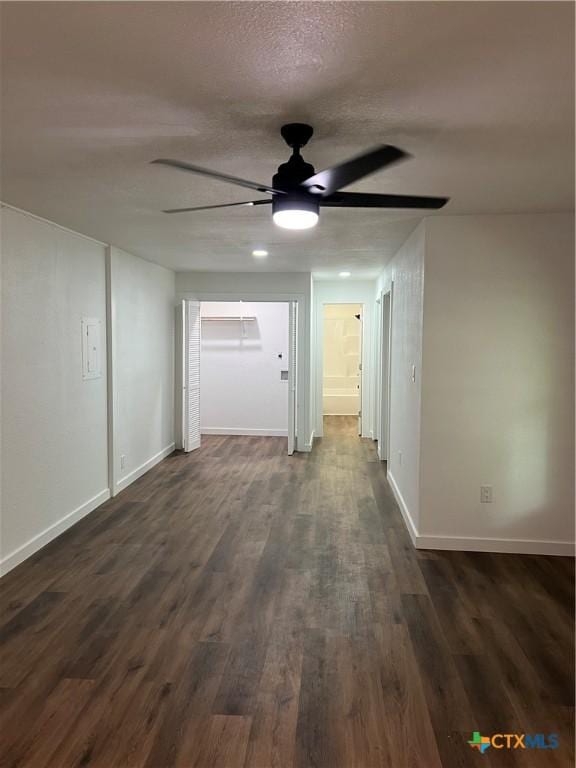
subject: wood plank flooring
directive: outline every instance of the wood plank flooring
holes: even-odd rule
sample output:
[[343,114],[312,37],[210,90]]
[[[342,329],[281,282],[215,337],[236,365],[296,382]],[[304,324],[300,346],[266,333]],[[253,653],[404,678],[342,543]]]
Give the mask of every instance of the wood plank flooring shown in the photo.
[[[11,768],[465,768],[472,766],[573,766],[573,562],[564,558],[414,551],[372,443],[356,437],[352,418],[328,418],[326,436],[309,455],[285,456],[285,438],[205,437],[201,450],[189,455],[174,455],[0,581],[3,620],[0,650],[0,767]],[[466,744],[473,733],[558,733],[558,750],[488,750],[483,756]]]

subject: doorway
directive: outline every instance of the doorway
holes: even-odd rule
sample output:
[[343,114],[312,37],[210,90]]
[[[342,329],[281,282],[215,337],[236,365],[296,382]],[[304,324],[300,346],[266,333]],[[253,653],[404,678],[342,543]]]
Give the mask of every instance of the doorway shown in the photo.
[[323,304],[323,354],[322,403],[324,420],[329,417],[333,423],[335,418],[350,423],[351,417],[356,420],[357,434],[362,435],[362,400],[361,377],[362,343],[362,316],[363,304],[339,304]]
[[378,404],[377,415],[378,423],[377,428],[378,456],[381,461],[387,461],[389,456],[390,413],[391,351],[392,317],[392,287],[389,291],[382,293],[379,301],[380,317],[380,363],[378,381]]
[[187,452],[200,447],[202,435],[234,435],[286,437],[288,454],[294,453],[297,431],[296,426],[297,320],[297,301],[197,301],[183,300],[182,305],[183,324],[182,363],[182,447]]

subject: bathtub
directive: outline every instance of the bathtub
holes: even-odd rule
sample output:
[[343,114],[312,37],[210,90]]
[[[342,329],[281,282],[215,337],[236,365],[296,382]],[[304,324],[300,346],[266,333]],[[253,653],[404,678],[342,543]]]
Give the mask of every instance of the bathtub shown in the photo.
[[359,390],[350,388],[326,387],[323,392],[323,411],[324,415],[357,415],[360,409],[360,399]]

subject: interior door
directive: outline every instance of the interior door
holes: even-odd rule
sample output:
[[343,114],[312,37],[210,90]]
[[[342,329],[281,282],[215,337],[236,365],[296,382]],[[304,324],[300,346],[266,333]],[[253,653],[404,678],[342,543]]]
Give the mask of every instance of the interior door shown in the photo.
[[359,357],[358,380],[359,399],[358,424],[358,435],[362,437],[362,424],[363,402],[363,391],[362,387],[363,369],[363,311],[364,307],[362,305],[361,314],[356,316],[360,324],[359,343]]
[[289,390],[288,411],[288,454],[291,455],[295,452],[297,433],[297,342],[298,318],[298,301],[291,301],[289,304],[289,357],[288,366],[289,370],[288,377]]
[[388,460],[389,428],[390,398],[390,363],[391,341],[391,291],[382,295],[381,302],[381,331],[380,350],[381,354],[380,365],[380,379],[381,383],[379,399],[380,403],[380,424],[378,446],[378,457],[383,461]]
[[382,417],[381,419],[383,385],[382,384],[382,357],[383,352],[382,347],[382,293],[376,300],[374,316],[374,337],[376,354],[375,359],[376,387],[375,391],[373,420],[374,426],[374,438],[377,442],[378,456],[380,450]]
[[183,301],[184,325],[183,364],[183,403],[182,407],[183,423],[182,431],[183,439],[183,451],[189,452],[200,447],[201,438],[200,433],[200,365],[201,325],[200,302],[196,301]]

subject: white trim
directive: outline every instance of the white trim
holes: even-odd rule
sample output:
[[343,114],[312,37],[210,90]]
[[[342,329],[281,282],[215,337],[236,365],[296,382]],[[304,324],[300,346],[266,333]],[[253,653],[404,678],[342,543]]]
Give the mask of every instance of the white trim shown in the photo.
[[301,292],[277,293],[272,290],[252,292],[248,290],[230,292],[214,292],[188,289],[177,291],[176,296],[177,300],[197,300],[201,302],[219,302],[236,301],[255,302],[287,302],[294,301],[298,303],[297,339],[299,359],[297,363],[297,389],[296,393],[297,423],[295,450],[299,452],[308,452],[312,449],[305,444],[302,447],[302,437],[309,428],[310,412],[311,403],[305,393],[310,389],[310,329],[307,325],[307,319],[312,316],[310,297]]
[[447,550],[523,554],[566,556],[574,556],[575,543],[550,540],[529,540],[467,537],[424,535],[417,535],[416,548],[421,549]]
[[181,300],[176,304],[174,312],[175,322],[175,332],[174,339],[175,343],[174,366],[174,426],[175,446],[177,450],[184,450],[184,430],[185,396],[186,392],[185,383],[185,364],[184,345],[186,336],[184,323],[186,318],[185,301]]
[[288,400],[287,408],[288,412],[287,437],[287,452],[290,456],[294,454],[296,447],[296,438],[298,434],[298,398],[297,385],[298,363],[298,308],[299,306],[297,301],[290,301],[288,305]]
[[[315,297],[312,303],[311,318],[311,355],[313,362],[311,397],[312,410],[314,414],[314,429],[319,438],[323,437],[323,417],[330,414],[324,413],[323,396],[324,309],[325,305],[361,305],[361,360],[362,368],[360,376],[360,412],[359,423],[361,427],[361,437],[371,438],[370,430],[372,422],[373,380],[373,313],[372,308],[375,303],[375,299],[366,296],[355,299],[351,288],[352,297],[344,299],[340,298],[332,299]],[[369,279],[356,281],[364,284],[374,282]]]
[[417,548],[418,532],[408,508],[400,490],[391,472],[387,471],[387,479],[390,486],[396,499],[409,534],[413,544]]
[[311,452],[313,448],[313,445],[315,437],[315,430],[312,430],[310,434],[309,441],[304,443],[303,453],[304,452]]
[[108,246],[108,243],[106,243],[97,239],[56,223],[53,221],[40,216],[29,211],[15,206],[0,200],[0,208],[6,208],[22,214],[28,217],[38,220],[55,228],[93,242],[102,246]]
[[220,428],[214,427],[209,427],[205,428],[201,428],[201,434],[206,435],[255,436],[287,437],[287,429],[261,429],[239,428],[228,428],[224,427]]
[[54,523],[9,554],[0,561],[0,575],[4,575],[25,560],[41,549],[51,541],[66,531],[110,498],[110,489],[105,489]]
[[201,302],[194,300],[183,301],[182,307],[184,315],[184,329],[183,362],[184,375],[183,386],[183,423],[182,427],[183,439],[183,450],[187,453],[200,448],[201,442],[201,433],[200,429],[201,421],[200,407],[201,393],[201,352],[202,342],[201,319]]
[[115,307],[112,285],[113,259],[113,248],[107,245],[105,262],[106,284],[106,355],[107,377],[107,436],[108,458],[108,481],[112,497],[115,493],[118,461],[117,450],[117,438],[115,433],[117,418],[115,399],[117,390],[116,383],[116,364],[115,353],[114,330],[116,326]]
[[277,293],[273,291],[264,292],[262,291],[253,292],[247,291],[219,292],[201,291],[189,289],[176,291],[176,300],[197,300],[201,302],[236,302],[240,301],[257,303],[262,302],[269,302],[273,303],[284,302],[288,302],[293,300],[303,302],[306,298],[305,294],[296,292],[282,293]]
[[115,494],[116,494],[127,487],[161,461],[175,451],[175,443],[171,443],[148,460],[117,482],[115,488]]
[[421,535],[414,524],[404,499],[392,474],[388,471],[387,478],[390,486],[394,494],[413,544],[416,549],[463,551],[563,556],[574,556],[575,550],[575,543],[549,540],[531,540],[465,537],[432,535]]
[[392,336],[392,314],[393,282],[392,280],[389,290],[381,292],[380,297],[379,326],[378,341],[379,347],[377,355],[378,400],[377,411],[377,436],[378,444],[377,453],[380,461],[388,461],[390,453],[391,380],[390,376],[391,372]]

